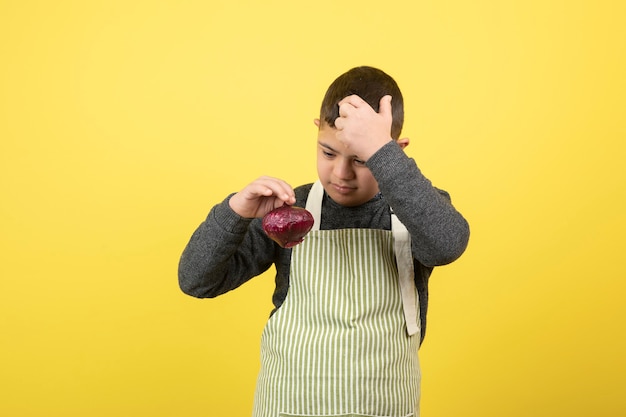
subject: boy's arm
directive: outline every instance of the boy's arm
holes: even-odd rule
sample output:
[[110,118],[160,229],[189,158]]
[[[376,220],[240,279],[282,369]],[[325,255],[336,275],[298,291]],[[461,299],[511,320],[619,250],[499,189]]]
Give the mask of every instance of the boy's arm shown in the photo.
[[213,208],[206,219],[193,234],[181,257],[179,264],[179,284],[184,293],[197,297],[204,298],[217,296],[233,289],[268,269],[275,259],[277,245],[262,231],[261,218],[269,211],[284,204],[292,204],[296,202],[295,193],[289,184],[277,178],[264,176],[258,178]]
[[413,159],[409,158],[396,142],[388,142],[368,159],[367,165],[376,179],[382,194],[395,213],[411,234],[414,257],[425,266],[435,266],[447,264],[457,259],[466,249],[469,238],[469,225],[462,215],[454,208],[447,193],[434,187],[431,183],[421,172]]
[[200,298],[216,297],[237,287],[268,269],[273,262],[274,248],[273,242],[265,237],[260,224],[260,219],[250,219],[239,216],[229,205],[230,196],[225,200],[212,208],[206,220],[196,229],[184,250],[180,259],[178,272],[180,289],[186,294]]

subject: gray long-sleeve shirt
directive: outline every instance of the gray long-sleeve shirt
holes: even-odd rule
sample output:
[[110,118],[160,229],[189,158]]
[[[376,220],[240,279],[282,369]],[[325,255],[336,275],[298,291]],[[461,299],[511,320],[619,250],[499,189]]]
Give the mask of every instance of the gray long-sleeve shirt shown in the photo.
[[[335,202],[325,194],[322,206],[320,229],[359,228],[391,230],[391,206],[398,218],[407,228],[411,236],[415,270],[415,282],[419,293],[422,341],[425,333],[428,298],[428,281],[433,267],[447,264],[457,259],[465,250],[469,237],[469,224],[452,205],[448,193],[432,186],[431,182],[422,174],[413,159],[409,158],[395,142],[389,142],[367,161],[367,166],[378,182],[380,193],[365,204],[355,207],[344,207]],[[269,238],[263,231],[260,219],[242,218],[231,209],[228,203],[231,194],[221,203],[213,207],[204,222],[197,228],[183,252],[179,265],[179,285],[185,293],[198,298],[209,298],[218,296],[236,288],[275,265],[276,269],[275,290],[273,296],[274,311],[280,307],[285,299],[289,286],[291,250],[282,248]],[[296,206],[305,207],[311,183],[295,188]]]

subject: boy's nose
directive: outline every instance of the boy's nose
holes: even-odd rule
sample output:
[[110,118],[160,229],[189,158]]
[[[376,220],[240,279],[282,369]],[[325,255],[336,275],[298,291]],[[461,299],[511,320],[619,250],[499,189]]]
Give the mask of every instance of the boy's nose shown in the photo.
[[336,162],[334,166],[334,173],[337,178],[347,180],[354,178],[354,172],[352,168],[352,164],[351,161],[341,158],[339,158]]

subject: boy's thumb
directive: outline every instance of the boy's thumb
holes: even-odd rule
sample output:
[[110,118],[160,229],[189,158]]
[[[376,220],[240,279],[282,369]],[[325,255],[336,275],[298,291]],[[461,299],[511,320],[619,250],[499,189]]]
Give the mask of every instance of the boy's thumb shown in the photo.
[[391,102],[392,100],[392,96],[390,95],[386,95],[381,98],[381,99],[379,103],[379,114],[386,116],[390,116],[391,118],[392,110]]

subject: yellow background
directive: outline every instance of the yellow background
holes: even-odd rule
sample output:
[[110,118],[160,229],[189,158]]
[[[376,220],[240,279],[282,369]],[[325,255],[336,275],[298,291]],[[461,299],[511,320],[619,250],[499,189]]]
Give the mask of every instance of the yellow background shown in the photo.
[[259,336],[269,312],[273,278],[271,272],[216,300],[197,300],[182,294],[177,287],[177,262],[185,243],[213,205],[261,174],[282,177],[294,185],[315,180],[313,120],[327,85],[339,74],[356,65],[375,65],[395,76],[405,95],[409,153],[435,185],[447,190],[473,227],[469,249],[458,262],[435,270],[432,280],[428,333],[421,351],[423,374],[422,415],[428,417],[469,416],[617,416],[626,414],[625,260],[626,6],[622,1],[368,1],[133,1],[1,0],[0,5],[0,339],[0,416],[249,416],[258,365]]

